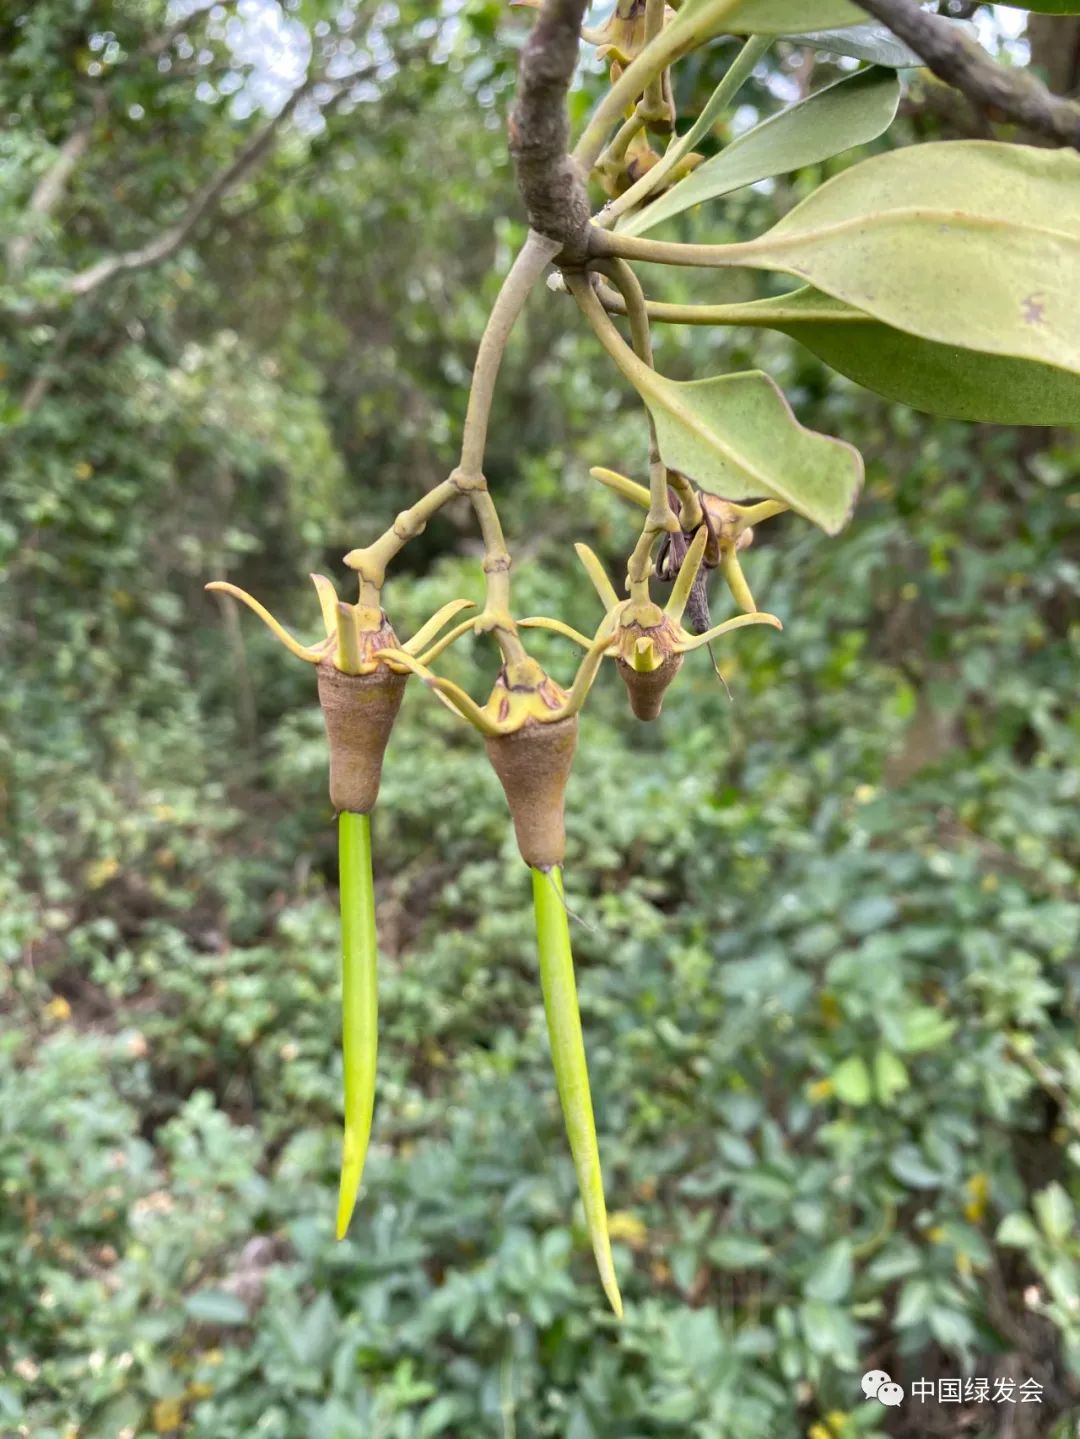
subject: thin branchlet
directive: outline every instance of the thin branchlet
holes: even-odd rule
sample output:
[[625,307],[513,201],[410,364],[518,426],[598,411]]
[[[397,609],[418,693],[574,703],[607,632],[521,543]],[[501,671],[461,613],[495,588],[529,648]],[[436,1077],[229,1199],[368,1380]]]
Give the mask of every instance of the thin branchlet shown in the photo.
[[912,48],[934,74],[966,95],[983,112],[996,112],[1059,145],[1080,150],[1080,103],[1054,95],[1032,72],[1018,68],[1006,68],[996,63],[963,29],[921,8],[917,0],[855,0],[859,7],[886,25],[900,39]]

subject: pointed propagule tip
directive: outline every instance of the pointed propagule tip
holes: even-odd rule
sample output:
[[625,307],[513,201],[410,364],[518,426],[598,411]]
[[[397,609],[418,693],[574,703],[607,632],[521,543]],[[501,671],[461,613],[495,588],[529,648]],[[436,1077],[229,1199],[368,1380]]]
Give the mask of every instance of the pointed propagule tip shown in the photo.
[[[606,1275],[602,1265],[600,1271],[602,1288],[617,1319],[622,1320],[624,1316],[623,1302],[613,1267]],[[599,1256],[596,1257],[599,1265]]]
[[603,1230],[592,1235],[592,1248],[602,1289],[617,1319],[622,1320],[624,1316],[623,1302],[615,1270],[610,1238],[607,1226],[607,1217],[605,1212]]
[[340,1181],[338,1207],[336,1221],[336,1239],[340,1242],[346,1237],[355,1209],[359,1191],[361,1176],[360,1170],[351,1173],[349,1167],[343,1164]]
[[[346,1238],[356,1201],[355,1195],[347,1197],[344,1192],[340,1192],[336,1222],[336,1239],[339,1243]],[[344,1174],[342,1180],[342,1189],[344,1186]]]
[[354,1136],[347,1128],[343,1139],[338,1203],[336,1218],[336,1237],[339,1242],[346,1237],[357,1203],[364,1165],[364,1154],[358,1154]]

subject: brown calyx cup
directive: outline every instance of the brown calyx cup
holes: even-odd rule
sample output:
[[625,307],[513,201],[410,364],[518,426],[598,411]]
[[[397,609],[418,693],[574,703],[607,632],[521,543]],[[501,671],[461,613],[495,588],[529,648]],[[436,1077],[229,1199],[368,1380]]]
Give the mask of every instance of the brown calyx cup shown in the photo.
[[367,814],[373,809],[378,795],[386,746],[400,707],[407,678],[382,663],[370,674],[352,675],[343,673],[325,659],[317,667],[319,702],[323,712],[330,752],[330,798],[336,810]]
[[562,863],[565,851],[564,798],[576,745],[578,724],[576,715],[552,722],[528,721],[518,731],[485,739],[488,756],[504,789],[513,821],[519,850],[527,865],[546,871]]

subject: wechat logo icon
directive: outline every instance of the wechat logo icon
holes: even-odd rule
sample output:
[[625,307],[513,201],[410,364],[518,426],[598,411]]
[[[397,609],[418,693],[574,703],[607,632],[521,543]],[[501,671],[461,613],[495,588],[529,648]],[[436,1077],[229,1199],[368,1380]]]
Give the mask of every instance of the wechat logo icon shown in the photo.
[[863,1393],[867,1399],[876,1398],[879,1403],[887,1407],[898,1407],[904,1399],[904,1391],[902,1386],[892,1381],[891,1376],[885,1371],[876,1369],[868,1371],[862,1376],[861,1385]]

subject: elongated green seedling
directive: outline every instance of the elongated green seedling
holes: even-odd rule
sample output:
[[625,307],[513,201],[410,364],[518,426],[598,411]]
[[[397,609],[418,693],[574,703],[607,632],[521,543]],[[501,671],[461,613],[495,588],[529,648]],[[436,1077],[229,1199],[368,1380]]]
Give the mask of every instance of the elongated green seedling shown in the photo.
[[342,1035],[344,1086],[344,1135],[337,1221],[337,1239],[345,1237],[356,1202],[371,1131],[375,1086],[377,1045],[377,954],[370,826],[370,815],[344,811],[339,816],[340,899],[342,940]]
[[556,1082],[590,1236],[602,1285],[615,1314],[622,1318],[623,1307],[613,1263],[598,1146],[577,996],[567,917],[563,899],[561,870],[557,865],[548,871],[532,868],[532,879],[541,983]]

